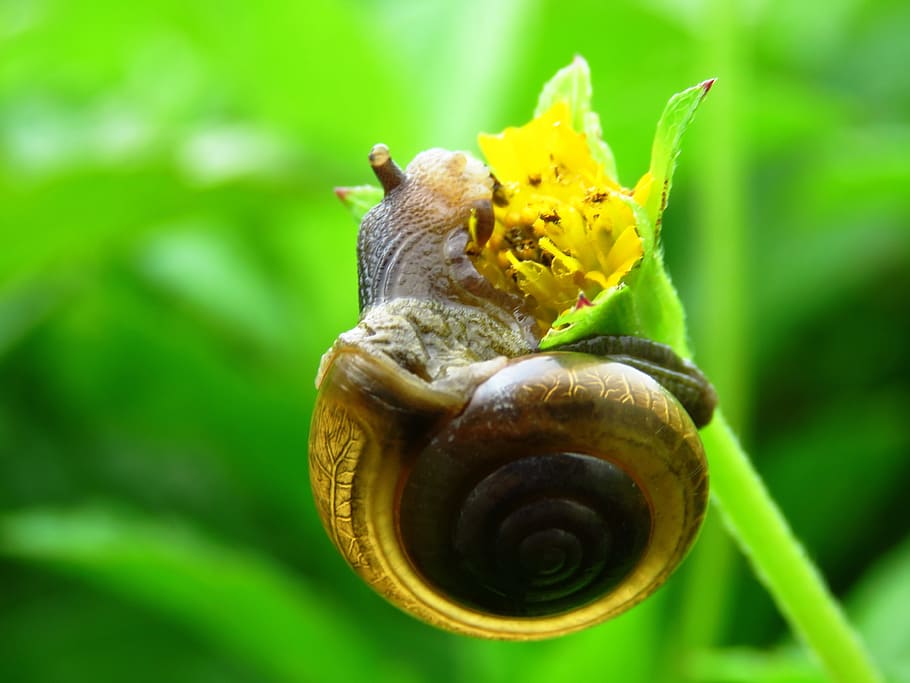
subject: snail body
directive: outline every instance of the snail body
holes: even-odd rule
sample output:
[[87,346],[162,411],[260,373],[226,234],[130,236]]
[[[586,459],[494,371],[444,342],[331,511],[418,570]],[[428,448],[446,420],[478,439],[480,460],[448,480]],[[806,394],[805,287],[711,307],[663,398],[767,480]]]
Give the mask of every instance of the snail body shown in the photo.
[[318,511],[332,541],[356,572],[394,604],[433,625],[467,635],[519,640],[551,637],[589,626],[621,613],[657,589],[681,561],[696,536],[707,502],[707,469],[696,425],[710,418],[714,394],[698,369],[659,344],[631,337],[605,337],[547,353],[536,352],[537,324],[518,298],[495,289],[477,272],[466,253],[469,221],[482,236],[492,219],[493,182],[484,166],[464,154],[433,149],[418,156],[404,174],[378,145],[370,160],[387,196],[365,216],[358,239],[361,321],[355,329],[341,335],[322,361],[310,439],[311,481]]

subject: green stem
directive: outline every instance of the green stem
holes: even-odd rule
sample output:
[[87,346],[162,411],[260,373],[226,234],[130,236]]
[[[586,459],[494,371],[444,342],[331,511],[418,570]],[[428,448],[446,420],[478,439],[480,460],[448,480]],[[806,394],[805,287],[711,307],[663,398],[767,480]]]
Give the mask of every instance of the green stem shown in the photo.
[[714,500],[722,512],[731,533],[752,563],[756,571],[793,629],[815,653],[833,681],[841,683],[877,683],[883,680],[858,636],[847,621],[839,605],[828,589],[823,579],[792,532],[724,418],[718,410],[711,424],[701,432],[711,465],[711,481]]

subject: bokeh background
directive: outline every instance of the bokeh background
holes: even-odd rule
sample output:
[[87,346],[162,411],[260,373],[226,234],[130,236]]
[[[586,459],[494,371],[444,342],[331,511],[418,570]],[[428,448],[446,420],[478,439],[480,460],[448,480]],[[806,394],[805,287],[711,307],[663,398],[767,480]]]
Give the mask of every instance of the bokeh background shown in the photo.
[[579,53],[592,65],[595,103],[627,186],[646,170],[656,117],[671,94],[711,76],[720,77],[687,135],[664,229],[668,262],[689,311],[694,347],[770,488],[892,681],[910,681],[910,188],[910,5],[903,1],[671,0],[600,2],[462,0],[458,3],[198,0],[0,0],[0,680],[13,682],[555,681],[822,681],[713,512],[697,546],[679,573],[650,601],[610,623],[557,641],[530,645],[475,641],[435,631],[390,608],[358,581],[330,546],[314,510],[307,477],[307,438],[317,360],[337,334],[356,323],[355,224],[331,189],[372,181],[365,154],[383,140],[402,163],[427,146],[476,149],[475,134],[526,122],[541,84]]

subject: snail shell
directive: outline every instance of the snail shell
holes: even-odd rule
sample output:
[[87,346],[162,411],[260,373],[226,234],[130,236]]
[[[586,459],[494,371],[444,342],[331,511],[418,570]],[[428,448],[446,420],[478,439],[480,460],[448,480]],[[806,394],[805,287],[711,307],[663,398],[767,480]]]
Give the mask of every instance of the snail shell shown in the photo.
[[430,624],[462,634],[515,640],[550,637],[590,626],[625,611],[658,588],[681,561],[696,537],[707,503],[707,473],[703,449],[692,415],[702,424],[709,419],[714,399],[710,386],[697,369],[665,347],[628,336],[584,341],[575,350],[534,353],[539,331],[520,300],[491,288],[465,256],[468,220],[475,215],[478,235],[492,225],[492,179],[483,165],[462,153],[431,150],[418,156],[404,173],[392,162],[384,146],[375,147],[370,159],[387,195],[363,220],[358,242],[362,319],[356,328],[341,335],[322,361],[310,439],[311,481],[317,508],[331,539],[355,571],[394,604]]

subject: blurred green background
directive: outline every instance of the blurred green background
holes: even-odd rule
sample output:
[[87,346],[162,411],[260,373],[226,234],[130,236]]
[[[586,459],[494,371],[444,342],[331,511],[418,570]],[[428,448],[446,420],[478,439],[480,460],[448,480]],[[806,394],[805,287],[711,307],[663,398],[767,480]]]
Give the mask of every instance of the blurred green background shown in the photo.
[[695,349],[774,495],[860,628],[890,681],[910,681],[910,197],[910,5],[899,0],[567,2],[375,2],[192,0],[0,0],[0,680],[14,682],[557,681],[822,681],[713,513],[692,555],[659,595],[609,624],[553,642],[521,645],[476,641],[437,632],[394,610],[362,585],[332,549],[315,514],[307,477],[307,436],[318,359],[337,334],[356,323],[355,225],[331,189],[372,181],[365,155],[374,142],[385,141],[401,163],[431,145],[476,150],[475,134],[527,121],[542,83],[579,53],[592,65],[595,103],[627,186],[646,170],[656,120],[670,94],[711,76],[720,79],[688,133],[663,230],[670,268],[689,310]]

